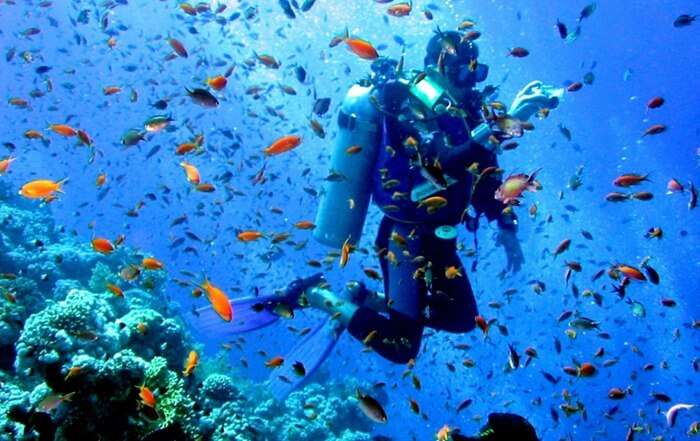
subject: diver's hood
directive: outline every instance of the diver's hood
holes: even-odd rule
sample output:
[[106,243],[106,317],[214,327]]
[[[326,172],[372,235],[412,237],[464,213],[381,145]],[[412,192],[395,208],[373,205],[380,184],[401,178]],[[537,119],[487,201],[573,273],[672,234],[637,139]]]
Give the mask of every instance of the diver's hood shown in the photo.
[[[479,50],[477,45],[471,40],[463,40],[462,36],[459,32],[453,31],[444,32],[438,31],[431,39],[428,43],[424,60],[425,67],[436,66],[441,55],[444,57],[445,74],[453,85],[462,88],[473,87],[477,83],[485,81],[488,75],[489,69],[487,65],[478,62],[470,70],[470,63],[479,58]],[[445,50],[448,46],[455,49],[451,51]]]

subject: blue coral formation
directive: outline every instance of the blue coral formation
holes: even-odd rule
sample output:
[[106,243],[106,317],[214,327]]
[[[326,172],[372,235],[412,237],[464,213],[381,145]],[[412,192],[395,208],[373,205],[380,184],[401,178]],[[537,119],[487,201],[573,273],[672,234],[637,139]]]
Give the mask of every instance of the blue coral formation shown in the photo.
[[[354,386],[349,384],[312,384],[290,396],[284,403],[276,402],[264,388],[245,379],[232,377],[214,361],[202,360],[194,375],[184,376],[181,369],[189,351],[197,347],[177,313],[177,308],[165,298],[165,271],[143,271],[138,279],[128,282],[119,277],[122,267],[141,260],[141,254],[122,246],[111,255],[97,254],[88,244],[69,239],[39,210],[22,205],[0,189],[0,199],[11,203],[0,202],[0,354],[0,439],[72,440],[76,439],[141,440],[160,432],[161,439],[244,440],[271,440],[292,441],[315,440],[362,441],[370,439],[371,425],[353,402]],[[151,408],[140,395],[142,386],[154,393],[156,406]],[[109,282],[123,287],[123,296],[117,296],[105,288]]]

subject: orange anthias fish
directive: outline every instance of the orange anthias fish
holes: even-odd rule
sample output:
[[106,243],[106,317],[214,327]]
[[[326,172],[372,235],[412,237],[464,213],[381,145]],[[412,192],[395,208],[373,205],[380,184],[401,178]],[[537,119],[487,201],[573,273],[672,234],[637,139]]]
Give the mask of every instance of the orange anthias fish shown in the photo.
[[145,257],[147,258],[143,258],[141,266],[145,269],[152,270],[161,270],[164,268],[164,264],[162,262],[155,258],[151,257]]
[[197,366],[199,362],[199,356],[196,351],[192,350],[189,354],[184,366],[183,376],[188,376],[192,374],[194,370]]
[[489,326],[486,320],[483,316],[479,315],[475,317],[475,322],[477,326],[482,331],[484,335],[488,335],[489,327]]
[[264,156],[273,156],[281,154],[291,150],[299,146],[302,140],[301,137],[294,135],[286,135],[274,141],[270,146],[263,150]]
[[101,173],[96,179],[95,184],[98,188],[103,186],[106,182],[106,175],[105,173]]
[[197,149],[198,145],[196,143],[190,142],[186,142],[178,145],[175,151],[176,156],[177,155],[183,155],[193,151]]
[[6,174],[8,170],[11,163],[17,159],[15,158],[10,156],[2,160],[0,160],[0,175],[2,175]]
[[155,407],[157,403],[155,396],[151,390],[144,385],[138,386],[137,387],[139,390],[139,396],[142,405],[152,408],[156,408]]
[[228,81],[226,77],[222,75],[218,75],[218,76],[208,78],[206,82],[212,89],[219,91],[224,89],[227,85]]
[[184,45],[178,40],[170,37],[169,42],[170,46],[171,46],[177,55],[183,58],[188,58],[188,53]]
[[64,378],[64,381],[68,381],[68,380],[77,376],[81,374],[82,370],[82,366],[72,366],[74,367],[70,367],[67,373]]
[[199,185],[201,181],[201,176],[199,170],[193,165],[184,161],[179,164],[185,171],[187,179],[191,184],[195,185]]
[[284,358],[280,356],[275,356],[265,362],[265,366],[269,368],[276,368],[281,367],[284,363]]
[[60,135],[67,137],[72,137],[77,135],[77,130],[68,125],[64,124],[50,124],[49,129]]
[[357,38],[350,38],[347,28],[343,40],[347,46],[349,50],[361,58],[367,60],[374,60],[378,58],[378,54],[377,51],[370,42]]
[[350,236],[344,242],[341,249],[341,253],[339,263],[340,268],[344,268],[349,260],[350,253],[353,251],[354,247],[350,242]]
[[407,16],[411,13],[412,9],[412,3],[402,2],[403,3],[398,3],[390,6],[387,10],[387,14],[396,17],[402,17]]
[[450,433],[451,431],[448,425],[445,424],[438,432],[436,435],[436,440],[439,441],[448,441],[450,438]]
[[648,175],[629,174],[624,174],[619,176],[613,181],[613,185],[621,187],[628,187],[640,184],[645,181],[649,181]]
[[249,230],[247,231],[243,231],[239,233],[238,232],[237,238],[239,241],[244,242],[251,242],[259,239],[263,237],[263,233],[258,231]]
[[94,238],[91,243],[93,249],[98,252],[104,254],[108,254],[114,251],[115,247],[112,242],[105,238]]
[[634,267],[628,265],[622,264],[618,264],[615,268],[621,273],[625,276],[631,279],[639,281],[646,281],[647,279],[642,272],[638,269]]
[[124,294],[122,290],[119,286],[116,285],[111,283],[107,283],[105,288],[117,297],[121,297],[120,298],[124,296]]
[[201,286],[201,287],[207,294],[208,299],[212,305],[215,312],[225,321],[230,322],[233,317],[233,310],[228,297],[221,289],[215,286],[206,279]]
[[62,192],[62,185],[67,181],[67,177],[57,182],[50,180],[46,180],[42,179],[29,182],[22,186],[19,193],[22,196],[29,199],[45,199],[54,197],[55,192]]
[[507,205],[519,205],[519,199],[525,191],[537,191],[541,186],[535,179],[536,175],[539,171],[539,169],[534,171],[531,175],[523,174],[524,173],[509,176],[495,192],[495,198]]
[[312,222],[307,220],[303,220],[295,223],[293,227],[304,230],[310,230],[315,228],[317,226]]
[[26,131],[25,131],[23,135],[25,138],[30,139],[43,139],[43,135],[38,131],[36,130],[30,129]]
[[65,402],[69,402],[75,393],[73,392],[63,395],[53,392],[52,392],[38,403],[37,407],[44,411],[50,411],[56,409],[61,403]]
[[588,362],[584,362],[578,367],[577,368],[577,373],[579,377],[591,377],[595,375],[597,371],[595,366],[592,363]]
[[120,86],[105,86],[103,89],[103,94],[107,96],[118,94],[123,90]]
[[196,16],[197,15],[197,11],[193,6],[188,3],[181,3],[180,5],[180,9],[187,14],[192,16]]

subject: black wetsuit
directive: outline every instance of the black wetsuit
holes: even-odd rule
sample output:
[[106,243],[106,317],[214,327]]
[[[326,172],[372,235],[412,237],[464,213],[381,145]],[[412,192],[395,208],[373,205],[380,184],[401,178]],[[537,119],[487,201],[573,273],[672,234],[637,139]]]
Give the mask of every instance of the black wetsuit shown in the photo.
[[[373,199],[384,213],[376,238],[376,246],[379,253],[389,317],[361,306],[351,320],[348,329],[351,334],[362,341],[370,332],[377,331],[376,337],[369,343],[374,350],[386,359],[398,363],[405,363],[416,356],[419,350],[424,327],[458,333],[474,330],[478,310],[466,271],[456,251],[456,240],[439,239],[435,234],[436,227],[446,225],[455,226],[463,220],[463,215],[470,202],[478,214],[484,214],[489,220],[500,219],[504,205],[493,197],[500,183],[497,178],[482,179],[472,196],[472,176],[466,168],[476,161],[480,169],[497,165],[496,155],[475,142],[468,141],[456,147],[451,146],[443,133],[416,129],[416,124],[405,117],[406,113],[407,89],[400,84],[386,85],[382,100],[384,106],[382,129],[383,134],[377,161]],[[410,193],[415,186],[425,181],[415,160],[416,150],[403,145],[409,136],[417,141],[424,162],[438,160],[443,170],[458,182],[435,194],[447,198],[447,205],[430,214],[426,208],[411,200]],[[479,124],[477,91],[471,103],[462,103],[472,117],[465,118],[469,131]],[[461,275],[450,278],[446,277],[445,270],[449,267],[459,268]],[[393,233],[408,240],[406,244],[391,239]],[[423,275],[429,261],[429,287]]]

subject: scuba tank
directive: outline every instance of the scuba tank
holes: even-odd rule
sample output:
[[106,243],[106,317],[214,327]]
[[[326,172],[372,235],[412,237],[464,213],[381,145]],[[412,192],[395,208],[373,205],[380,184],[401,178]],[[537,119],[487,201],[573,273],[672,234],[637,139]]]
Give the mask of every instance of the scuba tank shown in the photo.
[[317,241],[331,247],[340,248],[347,239],[349,243],[355,244],[359,242],[370,202],[376,158],[379,150],[379,141],[381,133],[380,113],[371,100],[373,86],[356,84],[349,90],[341,106],[338,118],[339,129],[335,141],[331,158],[331,173],[339,174],[341,179],[325,182],[318,207],[313,235]]

